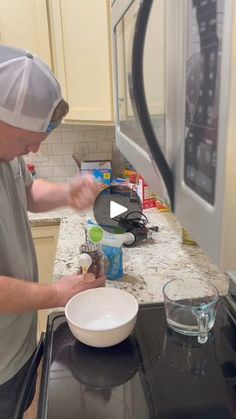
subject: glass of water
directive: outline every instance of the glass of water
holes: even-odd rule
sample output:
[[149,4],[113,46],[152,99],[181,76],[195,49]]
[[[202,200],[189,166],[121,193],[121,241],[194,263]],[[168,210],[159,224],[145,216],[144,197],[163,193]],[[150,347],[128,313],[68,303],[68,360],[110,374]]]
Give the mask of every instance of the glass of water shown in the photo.
[[184,278],[182,279],[173,279],[166,284],[163,289],[165,309],[167,322],[171,329],[172,329],[179,333],[190,336],[198,336],[198,343],[205,343],[208,339],[208,333],[212,328],[214,326],[216,314],[216,308],[219,297],[218,289],[210,283],[208,281],[188,278]]

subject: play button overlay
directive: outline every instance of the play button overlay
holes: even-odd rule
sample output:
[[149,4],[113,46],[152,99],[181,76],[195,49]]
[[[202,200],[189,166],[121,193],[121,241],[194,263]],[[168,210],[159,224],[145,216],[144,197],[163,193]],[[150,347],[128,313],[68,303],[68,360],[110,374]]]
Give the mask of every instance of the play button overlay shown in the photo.
[[118,202],[111,201],[110,204],[110,217],[111,219],[116,217],[128,211],[128,208],[124,207],[124,206],[117,203]]
[[[112,185],[104,189],[100,192],[95,201],[93,209],[94,217],[97,224],[103,228],[103,230],[117,234],[121,234],[129,230],[128,226],[122,221],[127,217],[141,219],[143,210],[141,201],[137,193],[128,186],[126,185]],[[122,222],[122,228],[121,225],[121,220]]]

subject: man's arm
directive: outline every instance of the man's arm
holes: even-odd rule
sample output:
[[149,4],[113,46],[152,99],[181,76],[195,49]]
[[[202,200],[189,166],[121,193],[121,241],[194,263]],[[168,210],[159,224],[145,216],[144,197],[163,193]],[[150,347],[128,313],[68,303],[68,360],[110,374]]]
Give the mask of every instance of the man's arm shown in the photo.
[[62,278],[58,281],[51,284],[44,284],[34,283],[14,278],[4,276],[0,276],[0,313],[21,313],[34,310],[61,307],[65,306],[71,297],[84,290],[97,287],[104,286],[105,282],[105,277],[95,278],[93,274],[85,274],[83,275],[72,275]]
[[38,309],[48,308],[57,306],[57,295],[55,287],[48,284],[43,284],[33,283],[18,279],[4,276],[0,276],[0,313],[19,313],[33,310]]
[[94,274],[89,274],[65,276],[58,281],[51,284],[40,284],[32,282],[24,281],[22,279],[12,278],[4,276],[0,276],[0,313],[23,313],[27,311],[38,310],[46,308],[64,307],[70,298],[82,291],[92,288],[101,287],[105,285],[105,277],[95,278]]
[[99,184],[90,176],[82,177],[77,175],[69,184],[57,184],[41,179],[36,179],[30,186],[26,188],[27,200],[27,209],[31,212],[42,212],[49,211],[56,208],[69,206],[78,210],[84,210],[90,208],[100,190]]
[[35,179],[31,186],[26,189],[27,199],[27,209],[32,212],[39,212],[50,211],[50,210],[68,205],[67,199],[68,195],[68,185],[64,184],[55,184],[45,180],[41,179]]

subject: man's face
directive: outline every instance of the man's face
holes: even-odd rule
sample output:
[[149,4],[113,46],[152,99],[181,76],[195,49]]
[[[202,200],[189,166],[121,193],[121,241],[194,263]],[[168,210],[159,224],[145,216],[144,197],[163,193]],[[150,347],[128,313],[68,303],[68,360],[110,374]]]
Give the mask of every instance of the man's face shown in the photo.
[[31,152],[36,153],[38,150],[42,142],[48,135],[48,133],[42,133],[30,131],[8,126],[5,123],[2,130],[2,122],[0,125],[0,162],[7,162],[14,159],[15,157],[25,155]]

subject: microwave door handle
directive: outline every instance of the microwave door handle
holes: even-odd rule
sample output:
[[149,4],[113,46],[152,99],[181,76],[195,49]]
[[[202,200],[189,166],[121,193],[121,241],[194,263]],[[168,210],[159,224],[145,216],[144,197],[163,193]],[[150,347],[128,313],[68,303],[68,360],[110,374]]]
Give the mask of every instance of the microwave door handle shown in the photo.
[[169,201],[172,211],[174,208],[174,198],[173,175],[167,162],[161,150],[156,136],[152,126],[146,101],[144,84],[143,71],[144,48],[146,31],[151,8],[154,0],[141,1],[141,3],[139,11],[136,19],[132,55],[132,87],[132,91],[130,95],[132,99],[132,104],[138,116],[141,126],[152,156],[156,164],[166,188],[169,197]]

